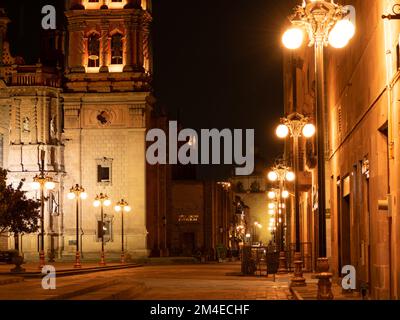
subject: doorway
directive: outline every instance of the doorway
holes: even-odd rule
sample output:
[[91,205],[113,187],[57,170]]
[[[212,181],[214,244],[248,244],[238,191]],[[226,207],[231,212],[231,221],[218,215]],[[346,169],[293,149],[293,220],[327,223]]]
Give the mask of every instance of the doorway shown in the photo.
[[182,239],[181,243],[182,247],[182,252],[184,256],[190,256],[194,253],[195,247],[195,233],[193,232],[186,232],[182,234]]

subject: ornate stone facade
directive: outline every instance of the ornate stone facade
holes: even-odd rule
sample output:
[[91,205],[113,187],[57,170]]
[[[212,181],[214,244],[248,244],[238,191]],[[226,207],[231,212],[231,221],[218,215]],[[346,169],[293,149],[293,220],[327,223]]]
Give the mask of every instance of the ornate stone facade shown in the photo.
[[[54,253],[58,259],[75,256],[76,227],[75,222],[75,201],[68,200],[67,194],[72,185],[79,184],[85,188],[89,196],[87,200],[82,202],[80,213],[82,255],[84,259],[98,258],[101,242],[98,234],[98,224],[101,210],[92,206],[96,194],[106,193],[114,203],[105,212],[105,221],[110,221],[106,246],[106,257],[119,256],[121,247],[121,216],[114,212],[113,205],[123,197],[134,209],[125,218],[125,247],[128,254],[134,257],[148,256],[146,217],[147,213],[147,175],[145,153],[145,135],[150,122],[153,99],[151,95],[151,46],[149,42],[149,26],[151,19],[151,1],[104,1],[92,2],[84,1],[67,1],[66,14],[67,28],[64,52],[67,63],[64,70],[46,67],[40,64],[29,66],[16,63],[17,58],[11,57],[5,37],[5,31],[9,20],[0,11],[0,39],[2,58],[0,62],[0,134],[3,141],[2,150],[2,165],[10,171],[9,180],[16,183],[23,178],[29,183],[40,170],[39,150],[46,150],[45,171],[57,181],[56,191],[46,194],[47,198],[45,211],[46,251]],[[37,259],[38,235],[22,235],[21,250],[27,259]],[[104,165],[107,169],[107,180],[99,174],[99,169]],[[40,196],[30,190],[29,196],[36,197]],[[13,239],[9,239],[9,247],[13,248]],[[25,186],[29,191],[30,185],[26,182]]]

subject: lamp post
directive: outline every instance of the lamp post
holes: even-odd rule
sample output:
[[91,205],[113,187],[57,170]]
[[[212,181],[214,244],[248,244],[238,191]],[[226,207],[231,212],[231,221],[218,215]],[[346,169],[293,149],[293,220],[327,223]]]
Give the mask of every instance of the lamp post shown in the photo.
[[[301,114],[297,113],[293,113],[286,118],[281,118],[281,123],[277,128],[276,133],[279,138],[287,138],[289,135],[293,140],[293,146],[294,170],[297,177],[299,176],[299,138],[302,136],[306,138],[310,138],[314,136],[316,130],[314,125],[310,123],[308,118]],[[300,219],[299,192],[299,188],[298,179],[296,179],[294,184],[295,204],[295,267],[295,276],[292,280],[292,286],[300,286],[305,285],[305,280],[302,273],[302,267],[303,263],[301,255]]]
[[[268,174],[269,181],[273,182],[277,182],[279,186],[279,192],[276,193],[275,196],[277,200],[277,204],[271,206],[271,202],[268,209],[275,209],[277,214],[275,221],[277,227],[275,233],[279,230],[280,262],[279,268],[278,272],[282,274],[288,273],[287,265],[286,260],[286,256],[284,242],[284,220],[282,219],[283,215],[283,209],[285,209],[284,199],[289,197],[289,193],[284,188],[285,182],[293,182],[296,178],[295,173],[291,171],[289,167],[286,166],[279,162]],[[268,195],[272,197],[272,193]]]
[[127,213],[131,211],[131,208],[127,202],[123,199],[117,203],[115,207],[115,211],[117,212],[121,212],[121,263],[125,263],[124,241],[124,212],[128,212]]
[[111,205],[111,201],[109,198],[106,194],[100,193],[101,194],[97,195],[93,204],[95,208],[100,207],[101,209],[101,224],[100,228],[101,236],[101,258],[100,263],[101,267],[106,265],[105,261],[104,244],[104,206],[107,207]]
[[79,200],[86,200],[88,196],[83,187],[78,184],[77,184],[71,188],[70,191],[67,196],[69,200],[76,200],[76,250],[75,263],[74,267],[77,268],[81,268],[80,254],[79,235]]
[[355,34],[355,27],[352,21],[355,11],[353,6],[345,6],[335,3],[334,0],[329,1],[321,0],[303,0],[302,5],[296,7],[293,14],[290,18],[293,27],[285,32],[282,39],[284,45],[289,49],[298,49],[302,44],[305,31],[308,35],[309,39],[309,47],[314,46],[315,62],[315,67],[316,93],[315,98],[317,118],[318,179],[318,193],[319,239],[318,251],[319,255],[318,264],[321,277],[325,272],[325,277],[320,278],[320,282],[318,298],[323,299],[332,299],[333,297],[330,286],[329,265],[326,256],[326,217],[325,182],[325,159],[324,116],[325,108],[324,75],[324,47],[330,45],[335,48],[344,48]]
[[35,190],[40,190],[41,211],[40,222],[40,235],[39,258],[39,268],[42,269],[45,264],[44,241],[44,233],[45,235],[44,227],[44,217],[45,197],[44,192],[46,190],[50,191],[55,189],[55,183],[52,177],[44,173],[44,167],[45,151],[41,150],[41,158],[40,173],[33,178],[32,188]]

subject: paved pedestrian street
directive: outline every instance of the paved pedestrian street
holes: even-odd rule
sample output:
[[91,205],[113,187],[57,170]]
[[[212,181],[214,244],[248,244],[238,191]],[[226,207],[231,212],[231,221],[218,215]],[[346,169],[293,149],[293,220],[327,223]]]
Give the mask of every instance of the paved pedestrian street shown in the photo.
[[225,300],[284,300],[291,299],[291,294],[288,287],[288,276],[283,277],[277,276],[275,282],[272,276],[267,277],[263,276],[244,277],[240,275],[240,263],[225,263],[223,264],[181,265],[155,266],[146,266],[130,269],[125,269],[62,277],[56,277],[56,290],[43,290],[42,285],[42,279],[23,279],[13,276],[0,276],[0,300],[20,299],[24,300],[39,299],[104,300],[114,299],[155,300],[212,300],[216,299]]

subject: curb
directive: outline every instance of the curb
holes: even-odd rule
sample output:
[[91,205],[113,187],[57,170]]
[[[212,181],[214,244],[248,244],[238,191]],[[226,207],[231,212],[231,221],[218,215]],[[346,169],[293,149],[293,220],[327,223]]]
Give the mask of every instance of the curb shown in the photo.
[[[125,265],[121,265],[100,267],[96,267],[77,269],[66,269],[56,272],[57,277],[63,277],[84,274],[98,272],[110,271],[124,269],[128,269],[142,267],[142,265],[138,264],[127,264]],[[0,275],[12,276],[16,276],[26,278],[42,278],[43,274],[39,271],[30,271],[32,272],[16,273],[9,272],[5,273],[0,273]]]

